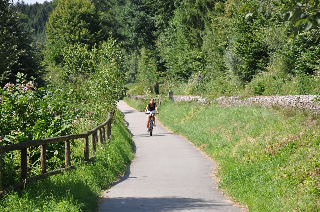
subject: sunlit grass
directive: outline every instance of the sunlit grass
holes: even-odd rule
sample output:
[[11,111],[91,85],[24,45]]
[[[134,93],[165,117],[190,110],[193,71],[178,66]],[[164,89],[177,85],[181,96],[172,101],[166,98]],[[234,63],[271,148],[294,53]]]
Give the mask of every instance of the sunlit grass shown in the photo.
[[145,111],[146,105],[151,101],[149,100],[143,100],[141,99],[137,100],[133,100],[126,97],[124,98],[125,102],[126,102],[131,106],[135,108],[140,111]]
[[161,122],[175,132],[185,136],[209,156],[214,159],[219,166],[218,173],[220,179],[220,188],[224,190],[236,201],[248,206],[250,211],[320,211],[320,206],[320,155],[319,151],[320,139],[319,119],[314,115],[293,110],[258,108],[260,107],[233,107],[223,108],[214,105],[208,106],[202,106],[192,103],[167,103],[162,105],[159,117]]

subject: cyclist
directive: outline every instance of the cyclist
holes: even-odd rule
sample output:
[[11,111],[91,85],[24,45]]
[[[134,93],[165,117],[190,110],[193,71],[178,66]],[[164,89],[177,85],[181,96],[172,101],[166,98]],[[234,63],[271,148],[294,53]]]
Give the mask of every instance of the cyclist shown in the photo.
[[[155,127],[155,113],[159,114],[157,113],[159,113],[158,110],[156,103],[155,104],[153,97],[148,104],[145,110],[145,113],[151,113],[153,118],[154,125]],[[147,126],[147,132],[149,132],[149,127],[150,117],[152,116],[148,115]]]

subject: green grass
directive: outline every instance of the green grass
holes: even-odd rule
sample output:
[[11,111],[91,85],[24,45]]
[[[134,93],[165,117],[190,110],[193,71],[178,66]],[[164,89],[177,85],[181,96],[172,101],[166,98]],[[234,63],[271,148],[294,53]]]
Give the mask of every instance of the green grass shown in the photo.
[[98,199],[102,189],[107,187],[126,171],[127,167],[130,163],[134,156],[133,147],[133,142],[128,131],[125,126],[120,112],[117,112],[116,120],[112,123],[112,138],[108,144],[97,146],[96,159],[92,162],[87,164],[83,164],[70,171],[57,175],[49,177],[42,181],[35,182],[26,187],[26,189],[20,192],[11,192],[5,195],[0,204],[0,211],[42,211],[89,211],[96,211],[98,206]]
[[133,107],[140,111],[145,111],[145,109],[147,105],[150,101],[149,99],[145,100],[140,99],[138,100],[133,100],[129,98],[125,97],[124,100],[126,102]]
[[208,106],[201,106],[194,103],[172,103],[168,102],[162,105],[159,116],[161,122],[175,132],[185,136],[208,155],[215,160],[219,166],[218,175],[220,179],[220,188],[227,192],[234,200],[248,206],[250,211],[320,211],[320,139],[319,118],[313,115],[292,110],[270,109],[255,107],[233,107],[223,108],[214,105]]

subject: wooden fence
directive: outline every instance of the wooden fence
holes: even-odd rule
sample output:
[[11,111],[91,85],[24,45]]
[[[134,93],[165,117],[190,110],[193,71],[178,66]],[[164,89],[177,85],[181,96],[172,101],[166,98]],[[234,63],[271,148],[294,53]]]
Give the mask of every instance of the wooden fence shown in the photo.
[[[108,117],[106,121],[100,125],[93,129],[85,133],[81,134],[75,134],[64,136],[45,139],[35,140],[25,142],[11,145],[1,146],[0,149],[0,153],[1,157],[7,152],[18,150],[22,151],[21,152],[21,181],[7,188],[3,189],[2,188],[1,171],[0,174],[0,195],[7,191],[23,187],[24,185],[34,181],[40,179],[63,172],[72,168],[71,163],[70,140],[84,138],[84,160],[87,161],[93,160],[96,149],[96,145],[98,141],[98,131],[99,133],[100,143],[106,143],[106,132],[107,134],[107,139],[110,139],[111,133],[111,113],[108,113]],[[59,142],[64,142],[65,148],[65,168],[48,172],[47,171],[46,156],[47,144],[53,143],[57,143]],[[27,149],[34,146],[41,146],[41,174],[33,177],[27,178],[27,169],[28,171],[27,162]],[[93,157],[89,159],[89,138],[90,134],[92,137],[92,149]],[[1,169],[1,158],[0,160],[0,171]]]

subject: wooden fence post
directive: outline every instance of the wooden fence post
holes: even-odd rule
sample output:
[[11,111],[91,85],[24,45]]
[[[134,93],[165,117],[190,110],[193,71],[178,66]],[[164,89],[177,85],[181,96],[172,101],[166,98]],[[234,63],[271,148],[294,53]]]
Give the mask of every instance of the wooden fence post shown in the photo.
[[93,150],[92,151],[93,155],[95,155],[96,149],[96,144],[97,132],[94,132],[92,135],[92,144]]
[[111,119],[107,125],[107,139],[109,140],[111,136]]
[[46,144],[42,144],[44,145],[41,145],[41,174],[43,174],[47,172],[46,167],[47,169],[46,158],[46,149],[47,145]]
[[112,122],[111,120],[109,124],[110,125],[109,130],[109,139],[111,139],[111,134],[112,136],[111,132],[111,130],[112,124],[111,126]]
[[103,138],[105,144],[106,142],[106,130],[105,126],[101,129],[103,129]]
[[110,120],[106,125],[106,139],[108,142],[109,138],[109,124]]
[[99,129],[99,132],[100,144],[103,144],[104,142],[103,134],[103,130],[104,126],[103,128]]
[[68,168],[71,164],[70,148],[70,141],[68,140],[69,141],[65,141],[65,167]]
[[87,161],[88,161],[89,157],[89,137],[87,137],[85,138],[84,147],[84,160]]
[[174,101],[173,92],[171,90],[169,93],[169,100]]
[[27,178],[27,148],[25,148],[21,150],[21,180],[23,180]]

